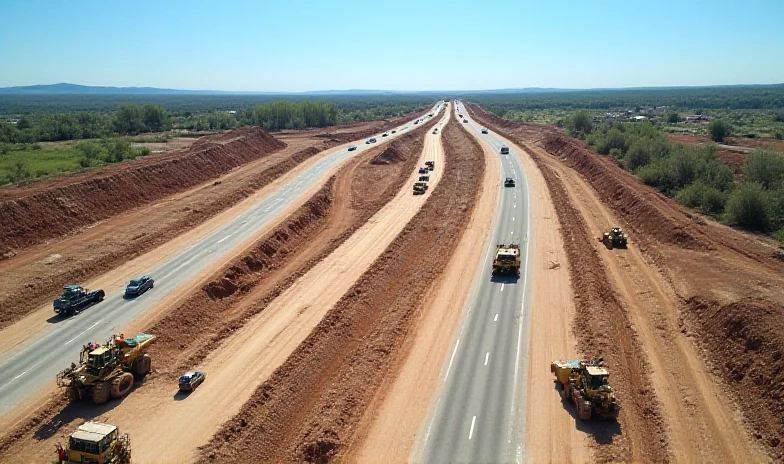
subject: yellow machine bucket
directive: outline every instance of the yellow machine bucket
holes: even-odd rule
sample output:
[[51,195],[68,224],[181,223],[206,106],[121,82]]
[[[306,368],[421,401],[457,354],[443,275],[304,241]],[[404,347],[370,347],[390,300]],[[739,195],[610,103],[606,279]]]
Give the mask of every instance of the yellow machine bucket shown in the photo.
[[560,360],[556,360],[551,363],[551,371],[562,385],[566,385],[568,383],[570,374],[571,374],[572,370],[579,368],[579,361],[573,361],[561,362]]

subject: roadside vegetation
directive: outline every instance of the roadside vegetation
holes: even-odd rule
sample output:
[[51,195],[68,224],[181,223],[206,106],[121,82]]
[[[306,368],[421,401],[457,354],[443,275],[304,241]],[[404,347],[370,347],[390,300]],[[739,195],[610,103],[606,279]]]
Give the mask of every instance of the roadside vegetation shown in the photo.
[[[753,231],[771,233],[778,239],[784,241],[784,154],[773,149],[756,149],[746,157],[741,176],[737,176],[716,157],[716,145],[687,146],[669,142],[664,132],[656,125],[647,121],[640,123],[604,122],[594,126],[588,110],[581,110],[572,114],[565,123],[568,134],[586,140],[598,153],[612,157],[618,164],[633,173],[645,183],[684,204],[731,225]],[[727,134],[727,124],[721,120],[711,130],[714,140],[721,141]]]
[[[270,97],[214,96],[158,96],[132,97],[59,95],[46,98],[38,96],[4,96],[0,102],[0,109],[8,111],[0,117],[0,185],[19,183],[129,160],[152,153],[147,147],[135,148],[132,143],[166,142],[174,136],[198,136],[211,132],[235,129],[246,126],[258,126],[270,131],[289,129],[322,128],[344,123],[392,118],[425,108],[433,99],[426,97],[369,97],[361,100],[356,96],[324,97],[324,101],[292,100],[271,101]],[[148,98],[171,106],[143,102],[140,98]]]

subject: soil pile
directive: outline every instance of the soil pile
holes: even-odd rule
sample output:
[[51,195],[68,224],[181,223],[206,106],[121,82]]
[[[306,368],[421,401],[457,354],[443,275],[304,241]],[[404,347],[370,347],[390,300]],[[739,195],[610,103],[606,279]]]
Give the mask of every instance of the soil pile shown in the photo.
[[203,457],[220,462],[250,461],[258,462],[293,461],[326,462],[338,455],[355,436],[357,422],[382,383],[402,341],[414,320],[425,293],[449,259],[475,204],[479,184],[472,181],[484,171],[484,159],[480,146],[453,120],[444,131],[447,160],[443,178],[423,207],[402,232],[283,365],[254,394],[238,415],[226,423],[203,450]]
[[31,279],[18,287],[0,297],[0,327],[6,326],[37,308],[42,302],[58,292],[65,284],[84,281],[109,270],[126,261],[164,244],[184,231],[192,228],[241,201],[288,172],[304,161],[314,156],[332,145],[328,143],[321,146],[313,146],[299,151],[276,162],[245,182],[235,184],[225,193],[211,196],[208,201],[200,203],[197,208],[189,208],[181,218],[152,233],[143,232],[102,254],[95,259],[73,265],[67,262],[62,265],[58,262],[52,267],[55,272],[50,272],[46,279]]
[[4,219],[0,224],[0,257],[9,258],[20,249],[71,233],[81,228],[139,206],[145,205],[171,194],[182,191],[225,173],[232,169],[281,149],[286,145],[259,128],[244,128],[230,133],[207,137],[194,143],[188,151],[141,159],[109,167],[103,170],[44,181],[27,188],[2,189],[2,201],[0,205],[0,216]]
[[380,154],[376,156],[371,159],[370,164],[377,165],[385,165],[399,163],[403,159],[400,153],[393,147],[389,147]]

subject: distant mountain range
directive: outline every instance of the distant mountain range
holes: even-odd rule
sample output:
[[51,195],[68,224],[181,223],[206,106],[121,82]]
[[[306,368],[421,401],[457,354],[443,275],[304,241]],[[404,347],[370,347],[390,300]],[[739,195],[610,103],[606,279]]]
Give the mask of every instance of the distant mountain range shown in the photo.
[[697,88],[727,88],[750,87],[780,87],[784,84],[758,85],[739,85],[688,87],[645,87],[623,88],[573,89],[531,87],[525,88],[482,90],[403,91],[358,89],[344,90],[328,90],[297,92],[275,92],[200,90],[184,90],[147,87],[122,87],[88,86],[66,83],[10,87],[0,88],[0,96],[5,95],[386,95],[417,94],[504,94],[568,92],[620,90],[667,90]]

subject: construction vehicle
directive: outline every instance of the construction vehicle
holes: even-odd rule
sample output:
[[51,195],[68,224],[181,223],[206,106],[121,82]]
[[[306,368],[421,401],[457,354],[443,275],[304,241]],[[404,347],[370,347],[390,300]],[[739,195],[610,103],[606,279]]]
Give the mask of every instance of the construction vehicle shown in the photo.
[[131,464],[131,453],[130,440],[128,434],[120,435],[117,426],[93,421],[88,421],[81,425],[69,436],[65,449],[58,443],[57,448],[58,460],[62,463],[125,464]]
[[504,182],[504,186],[507,187],[514,187],[515,185],[515,180],[512,178],[506,178]]
[[428,186],[426,182],[415,182],[413,185],[413,194],[416,195],[421,195],[425,193],[428,188]]
[[628,240],[628,234],[624,233],[623,229],[619,227],[612,227],[609,232],[605,232],[601,238],[600,241],[605,244],[605,246],[611,249],[615,247],[616,248],[626,248]]
[[557,382],[561,385],[564,399],[574,403],[580,420],[587,420],[596,415],[604,419],[615,420],[618,416],[620,407],[616,400],[613,389],[609,384],[609,371],[603,365],[603,360],[599,358],[590,362],[580,361],[569,361],[564,363],[558,360],[551,362],[551,371],[555,376]]
[[429,172],[430,171],[434,171],[434,161],[427,161],[426,160],[425,165]]
[[78,312],[87,307],[103,300],[106,293],[102,290],[89,291],[80,286],[71,285],[67,285],[63,287],[63,292],[58,298],[53,301],[54,310],[57,314],[68,315]]
[[497,247],[493,262],[493,275],[504,274],[512,274],[519,275],[520,271],[520,248],[518,244],[499,245]]
[[482,134],[488,134],[488,129],[486,128],[482,128],[481,131]]
[[509,154],[509,148],[506,146],[502,146],[500,149],[500,153],[503,154]]
[[421,175],[418,180],[420,181],[424,181],[425,182],[429,181],[429,175]]
[[115,335],[105,344],[89,343],[82,348],[79,365],[73,364],[56,375],[57,385],[62,388],[71,401],[75,401],[90,397],[95,404],[104,404],[110,397],[117,398],[125,396],[133,389],[134,377],[141,378],[151,371],[151,358],[146,352],[156,336],[147,334],[139,334],[135,338],[127,339],[121,334]]

